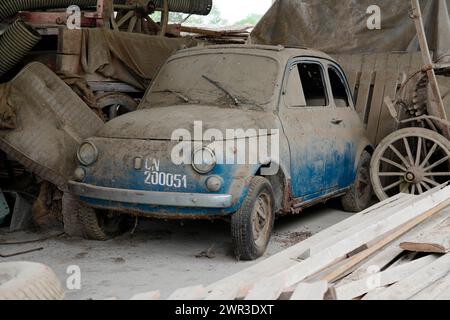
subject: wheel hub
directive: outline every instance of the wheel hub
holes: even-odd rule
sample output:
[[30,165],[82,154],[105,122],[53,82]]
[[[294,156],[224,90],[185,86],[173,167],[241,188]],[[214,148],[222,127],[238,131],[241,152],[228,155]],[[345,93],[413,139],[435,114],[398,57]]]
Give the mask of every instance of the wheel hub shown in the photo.
[[410,168],[409,171],[406,172],[405,177],[404,176],[406,182],[413,184],[418,184],[422,182],[424,176],[424,172],[420,168],[414,167],[415,168]]

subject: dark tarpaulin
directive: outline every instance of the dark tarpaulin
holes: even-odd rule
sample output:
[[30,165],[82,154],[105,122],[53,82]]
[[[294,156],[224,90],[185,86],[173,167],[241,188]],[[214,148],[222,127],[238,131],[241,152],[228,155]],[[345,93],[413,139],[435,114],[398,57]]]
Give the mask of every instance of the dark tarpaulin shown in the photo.
[[192,39],[176,38],[170,38],[140,34],[136,33],[120,32],[102,29],[83,29],[82,53],[81,60],[83,71],[87,73],[93,73],[98,72],[104,76],[118,80],[131,85],[141,90],[145,90],[150,82],[163,64],[167,60],[171,54],[180,49],[196,46],[198,42]]
[[[251,42],[257,44],[267,44],[293,46],[302,46],[318,49],[331,54],[337,54],[376,53],[398,51],[419,51],[414,22],[410,17],[411,2],[406,0],[278,0],[254,29],[251,35]],[[427,35],[431,50],[436,52],[435,58],[450,53],[450,23],[449,16],[450,0],[420,0]],[[366,23],[370,16],[366,10],[373,5],[378,5],[381,10],[381,30],[369,30]]]

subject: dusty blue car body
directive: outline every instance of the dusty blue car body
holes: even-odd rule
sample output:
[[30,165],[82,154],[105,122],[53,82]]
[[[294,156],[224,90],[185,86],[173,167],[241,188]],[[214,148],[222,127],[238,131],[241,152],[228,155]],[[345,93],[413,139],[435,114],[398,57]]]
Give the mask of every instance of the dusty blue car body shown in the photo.
[[[89,206],[143,216],[163,218],[214,218],[230,216],[239,209],[248,192],[248,186],[253,176],[261,175],[261,169],[269,167],[271,163],[247,164],[217,164],[211,172],[204,174],[197,173],[190,164],[176,165],[170,159],[171,150],[177,142],[170,139],[174,130],[181,128],[191,131],[194,121],[202,121],[206,128],[229,129],[263,129],[279,131],[279,170],[274,174],[265,177],[272,183],[276,198],[276,210],[280,213],[295,213],[307,206],[344,194],[354,183],[359,159],[364,150],[371,152],[372,148],[354,106],[344,73],[334,60],[322,52],[303,49],[263,46],[215,46],[180,51],[169,59],[149,89],[138,110],[110,121],[96,136],[86,140],[94,145],[99,154],[94,164],[78,168],[83,174],[69,182],[69,189]],[[173,94],[162,83],[178,82],[176,78],[167,79],[172,64],[186,61],[185,66],[199,57],[210,59],[254,59],[270,65],[270,93],[254,92],[262,97],[252,108],[252,102],[247,102],[245,107],[229,106],[224,93],[217,92],[219,103],[197,103],[195,89],[187,90],[189,97]],[[289,94],[290,76],[301,62],[317,64],[322,69],[328,105],[322,107],[292,106],[286,101]],[[328,68],[334,68],[341,77],[349,97],[349,106],[339,108],[334,101],[327,72]],[[260,67],[243,63],[235,72],[245,78],[256,80],[265,76]],[[206,187],[206,181],[210,176],[219,177],[222,182],[220,189],[213,192]],[[172,183],[150,184],[153,172],[164,173],[164,179],[170,176]],[[187,66],[187,70],[179,70],[186,83],[200,81],[189,77],[196,77]],[[251,90],[244,91],[243,95],[252,95]],[[210,91],[218,89],[211,86]]]

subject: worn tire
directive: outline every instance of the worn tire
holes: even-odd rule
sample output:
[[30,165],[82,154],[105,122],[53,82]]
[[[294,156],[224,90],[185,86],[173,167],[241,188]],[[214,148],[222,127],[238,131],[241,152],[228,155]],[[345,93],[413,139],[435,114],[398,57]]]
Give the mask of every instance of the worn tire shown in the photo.
[[55,273],[48,267],[42,264],[26,262],[9,262],[5,263],[0,263],[0,300],[62,300],[64,297],[64,291]]
[[104,212],[91,208],[80,203],[78,207],[78,215],[80,219],[83,229],[83,234],[85,238],[92,240],[102,241],[106,241],[111,239],[119,235],[125,231],[127,227],[119,215],[114,220],[106,221],[103,219],[107,219],[108,212]]
[[80,218],[78,212],[80,204],[78,197],[75,196],[67,192],[65,192],[62,199],[62,212],[63,218],[64,230],[67,235],[71,237],[83,237],[83,226]]
[[[265,252],[269,243],[275,219],[275,202],[273,190],[269,181],[262,177],[254,177],[250,184],[248,194],[244,200],[239,210],[231,217],[231,224],[232,238],[236,256],[239,260],[254,260],[262,256]],[[268,217],[265,221],[264,229],[261,242],[254,239],[255,208],[256,202],[261,195],[270,200]]]
[[[373,188],[370,179],[370,169],[371,155],[366,151],[364,151],[361,156],[360,161],[358,165],[355,182],[345,195],[341,198],[341,202],[343,207],[345,211],[352,212],[360,212],[369,207],[373,194]],[[358,190],[359,184],[359,179],[364,178],[367,184],[367,188],[365,188],[365,192],[361,194]]]

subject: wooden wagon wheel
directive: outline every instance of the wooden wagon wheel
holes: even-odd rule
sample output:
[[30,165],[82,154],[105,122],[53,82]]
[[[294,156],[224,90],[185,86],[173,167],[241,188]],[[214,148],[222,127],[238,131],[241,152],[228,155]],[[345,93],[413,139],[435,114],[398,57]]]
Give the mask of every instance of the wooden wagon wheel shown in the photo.
[[374,190],[379,199],[383,200],[399,193],[407,193],[417,195],[425,192],[450,180],[450,141],[441,135],[431,130],[420,128],[406,128],[395,132],[382,141],[372,157],[371,166],[371,178]]
[[153,2],[149,0],[130,0],[125,4],[114,4],[114,10],[118,13],[111,18],[111,25],[114,30],[150,34],[155,34],[161,31],[161,27],[150,18],[150,16],[155,10]]

